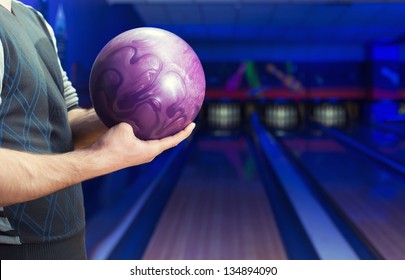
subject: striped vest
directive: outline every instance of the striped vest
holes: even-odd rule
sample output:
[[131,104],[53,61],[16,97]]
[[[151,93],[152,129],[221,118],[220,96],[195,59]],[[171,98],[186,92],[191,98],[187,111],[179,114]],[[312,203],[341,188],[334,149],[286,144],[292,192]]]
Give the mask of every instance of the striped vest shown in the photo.
[[[0,37],[4,50],[5,71],[1,94],[2,102],[0,106],[0,147],[40,154],[59,153],[64,153],[73,150],[72,136],[68,121],[66,104],[63,93],[63,84],[61,72],[56,53],[43,18],[31,8],[17,2],[12,2],[12,14],[0,6]],[[79,184],[66,189],[36,200],[0,208],[0,243],[12,244],[29,243],[39,243],[67,238],[84,229],[84,211],[82,190]],[[46,177],[46,169],[43,174],[37,174]]]

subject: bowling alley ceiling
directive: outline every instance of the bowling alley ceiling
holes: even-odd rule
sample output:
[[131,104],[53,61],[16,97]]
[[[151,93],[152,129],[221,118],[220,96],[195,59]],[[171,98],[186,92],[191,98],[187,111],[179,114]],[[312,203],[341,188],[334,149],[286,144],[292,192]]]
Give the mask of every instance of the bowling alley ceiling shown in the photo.
[[218,0],[105,0],[110,4],[131,4],[147,26],[153,26],[167,29],[172,31],[189,41],[209,43],[220,42],[236,44],[241,43],[267,43],[288,44],[292,43],[319,44],[355,44],[405,42],[405,3],[389,1],[361,1],[291,0],[287,1],[275,0]]

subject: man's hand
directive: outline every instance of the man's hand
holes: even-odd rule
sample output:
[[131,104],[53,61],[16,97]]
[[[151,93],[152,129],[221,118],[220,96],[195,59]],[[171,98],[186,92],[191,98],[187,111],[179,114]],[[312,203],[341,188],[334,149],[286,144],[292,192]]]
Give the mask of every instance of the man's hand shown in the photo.
[[126,123],[121,123],[111,128],[94,144],[90,148],[95,150],[104,155],[105,159],[109,160],[111,164],[117,163],[117,169],[118,169],[150,162],[158,155],[164,151],[177,145],[185,139],[190,136],[195,126],[194,123],[189,124],[185,129],[174,135],[158,140],[149,140],[147,141],[141,140],[134,135],[132,127]]

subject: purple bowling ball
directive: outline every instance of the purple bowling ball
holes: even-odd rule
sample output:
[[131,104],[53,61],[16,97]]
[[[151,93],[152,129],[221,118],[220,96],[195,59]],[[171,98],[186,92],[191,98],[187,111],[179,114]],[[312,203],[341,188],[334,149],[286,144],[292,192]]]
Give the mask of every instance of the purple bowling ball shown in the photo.
[[90,95],[95,111],[104,124],[109,127],[113,126],[121,122],[127,122],[133,127],[134,133],[137,137],[144,140],[157,139],[172,135],[183,129],[195,119],[201,108],[205,94],[205,76],[201,63],[192,48],[183,40],[173,33],[157,28],[137,28],[125,32],[112,39],[101,51],[95,60],[90,75]]

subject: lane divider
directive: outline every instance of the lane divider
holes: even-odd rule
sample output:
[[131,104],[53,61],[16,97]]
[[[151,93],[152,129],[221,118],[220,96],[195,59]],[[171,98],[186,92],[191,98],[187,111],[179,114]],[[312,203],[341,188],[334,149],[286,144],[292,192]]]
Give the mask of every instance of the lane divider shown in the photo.
[[135,204],[129,209],[127,213],[118,225],[106,236],[98,243],[96,248],[92,252],[91,259],[98,260],[103,260],[108,259],[113,251],[117,246],[136,218],[137,217],[158,187],[159,183],[168,170],[171,165],[176,158],[179,152],[185,144],[182,141],[178,146],[174,148],[169,157],[156,176],[146,190],[139,198]]
[[293,165],[288,159],[273,136],[261,125],[257,116],[252,116],[252,126],[257,134],[259,141],[270,164],[275,171],[289,198],[305,230],[320,258],[328,260],[354,260],[359,259],[359,257],[318,201],[311,192],[310,188]]
[[370,157],[384,164],[398,172],[405,175],[405,166],[393,160],[378,152],[377,152],[370,148],[362,144],[348,136],[334,129],[328,128],[316,123],[313,124],[318,127],[326,133],[332,136],[343,143],[352,147],[360,151]]

